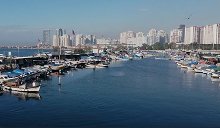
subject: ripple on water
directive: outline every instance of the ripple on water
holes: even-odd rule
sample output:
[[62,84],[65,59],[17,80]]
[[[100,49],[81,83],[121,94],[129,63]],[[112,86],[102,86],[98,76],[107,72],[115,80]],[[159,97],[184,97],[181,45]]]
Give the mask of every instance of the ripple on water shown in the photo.
[[110,71],[110,76],[117,77],[122,77],[126,74],[122,71],[112,71],[111,73]]

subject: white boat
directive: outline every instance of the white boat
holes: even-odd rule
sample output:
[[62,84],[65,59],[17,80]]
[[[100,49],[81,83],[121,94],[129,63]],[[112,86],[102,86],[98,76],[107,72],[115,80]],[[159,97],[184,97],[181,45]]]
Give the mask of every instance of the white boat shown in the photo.
[[40,90],[40,84],[36,82],[31,83],[32,86],[27,86],[27,83],[21,84],[23,85],[18,85],[17,83],[13,82],[7,82],[3,84],[2,85],[3,90],[15,91],[22,92],[39,92]]
[[2,61],[7,57],[2,54],[0,54],[0,63],[4,62]]
[[91,64],[87,64],[85,68],[91,69],[96,68],[96,65]]
[[6,82],[16,80],[16,78],[12,78],[7,75],[0,75],[0,84],[3,84],[1,83]]
[[207,74],[210,73],[206,70],[202,70],[203,74]]
[[183,64],[179,67],[183,68],[187,68],[187,65],[183,65]]
[[97,65],[89,64],[85,66],[87,67],[85,68],[92,69],[101,68],[105,68],[102,64],[102,66],[98,64]]
[[196,73],[203,73],[203,70],[195,68],[194,71]]
[[189,71],[193,71],[195,69],[193,67],[189,66],[187,66],[187,68]]
[[181,67],[181,64],[179,63],[176,64],[178,65],[176,66]]
[[65,68],[65,66],[60,64],[53,64],[52,66],[51,64],[49,68],[53,71],[59,71]]
[[161,57],[155,57],[155,60],[170,60],[170,58],[167,58],[163,57],[165,58]]
[[116,57],[116,60],[121,61],[128,61],[129,59],[130,58],[126,58]]
[[104,64],[100,63],[101,64],[97,64],[97,67],[101,67],[106,68],[108,67],[108,64]]
[[211,74],[212,79],[213,78],[219,78],[219,73],[215,73],[217,72]]

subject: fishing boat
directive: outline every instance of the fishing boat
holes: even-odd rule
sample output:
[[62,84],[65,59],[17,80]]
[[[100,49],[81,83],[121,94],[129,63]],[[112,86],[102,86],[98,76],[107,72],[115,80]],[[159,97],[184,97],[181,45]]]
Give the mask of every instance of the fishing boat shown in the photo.
[[57,63],[52,63],[54,64],[49,65],[49,68],[53,71],[59,71],[64,69],[65,67],[65,65]]
[[87,64],[85,68],[91,69],[96,68],[96,65],[92,64]]
[[190,64],[188,67],[187,65],[187,69],[190,71],[193,71],[194,70],[194,66],[193,68]]
[[99,59],[94,59],[90,61],[89,61],[87,65],[86,64],[86,68],[107,68],[109,64],[107,61],[103,61]]
[[194,71],[196,73],[203,73],[203,70],[199,69],[200,68],[195,68]]
[[108,64],[101,63],[96,65],[98,66],[96,67],[102,67],[100,68],[104,67],[102,68],[108,68]]
[[215,72],[211,74],[212,79],[213,78],[217,78],[217,80],[220,76],[220,72]]
[[40,90],[40,84],[36,82],[29,83],[29,84],[27,83],[19,84],[16,82],[4,82],[2,85],[3,90],[15,91],[22,92],[39,92]]
[[4,82],[12,81],[16,80],[16,78],[10,77],[7,75],[0,75],[0,84],[2,84]]
[[187,68],[187,65],[183,64],[179,67],[183,68]]

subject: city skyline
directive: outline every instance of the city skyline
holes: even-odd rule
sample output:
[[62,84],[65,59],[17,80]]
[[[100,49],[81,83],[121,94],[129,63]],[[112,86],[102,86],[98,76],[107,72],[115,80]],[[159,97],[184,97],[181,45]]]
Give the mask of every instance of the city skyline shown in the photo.
[[46,29],[53,29],[62,28],[66,29],[68,33],[71,33],[72,28],[77,34],[91,34],[100,37],[102,36],[114,38],[118,38],[119,33],[131,30],[137,32],[147,32],[152,28],[164,30],[168,32],[180,24],[184,24],[187,26],[203,26],[209,24],[220,23],[220,18],[218,16],[220,1],[216,0],[206,1],[208,0],[194,0],[190,1],[178,0],[170,0],[166,1],[162,0],[92,0],[94,1],[86,0],[66,0],[62,1],[54,0],[21,0],[17,3],[7,0],[2,0],[0,6],[0,13],[2,17],[0,27],[0,42],[5,43],[18,43],[22,42],[23,44],[36,43],[37,39],[42,37],[42,31]]

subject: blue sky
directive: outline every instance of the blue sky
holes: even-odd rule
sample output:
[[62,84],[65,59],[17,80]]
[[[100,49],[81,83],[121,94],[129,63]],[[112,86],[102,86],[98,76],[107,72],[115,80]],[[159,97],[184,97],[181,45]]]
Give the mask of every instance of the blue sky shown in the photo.
[[[69,34],[72,29],[77,33],[88,34],[94,34],[98,36],[103,36],[107,37],[118,38],[120,32],[131,30],[136,31],[134,32],[142,31],[146,33],[150,28],[163,29],[167,31],[177,27],[180,24],[185,24],[188,26],[197,25],[201,26],[207,24],[220,23],[220,16],[219,14],[220,10],[219,6],[220,4],[220,0],[0,0],[0,42],[7,43],[32,43],[36,42],[38,38],[42,39],[42,30],[49,28],[51,29],[62,28],[66,29]],[[185,18],[192,15],[190,21]]]

